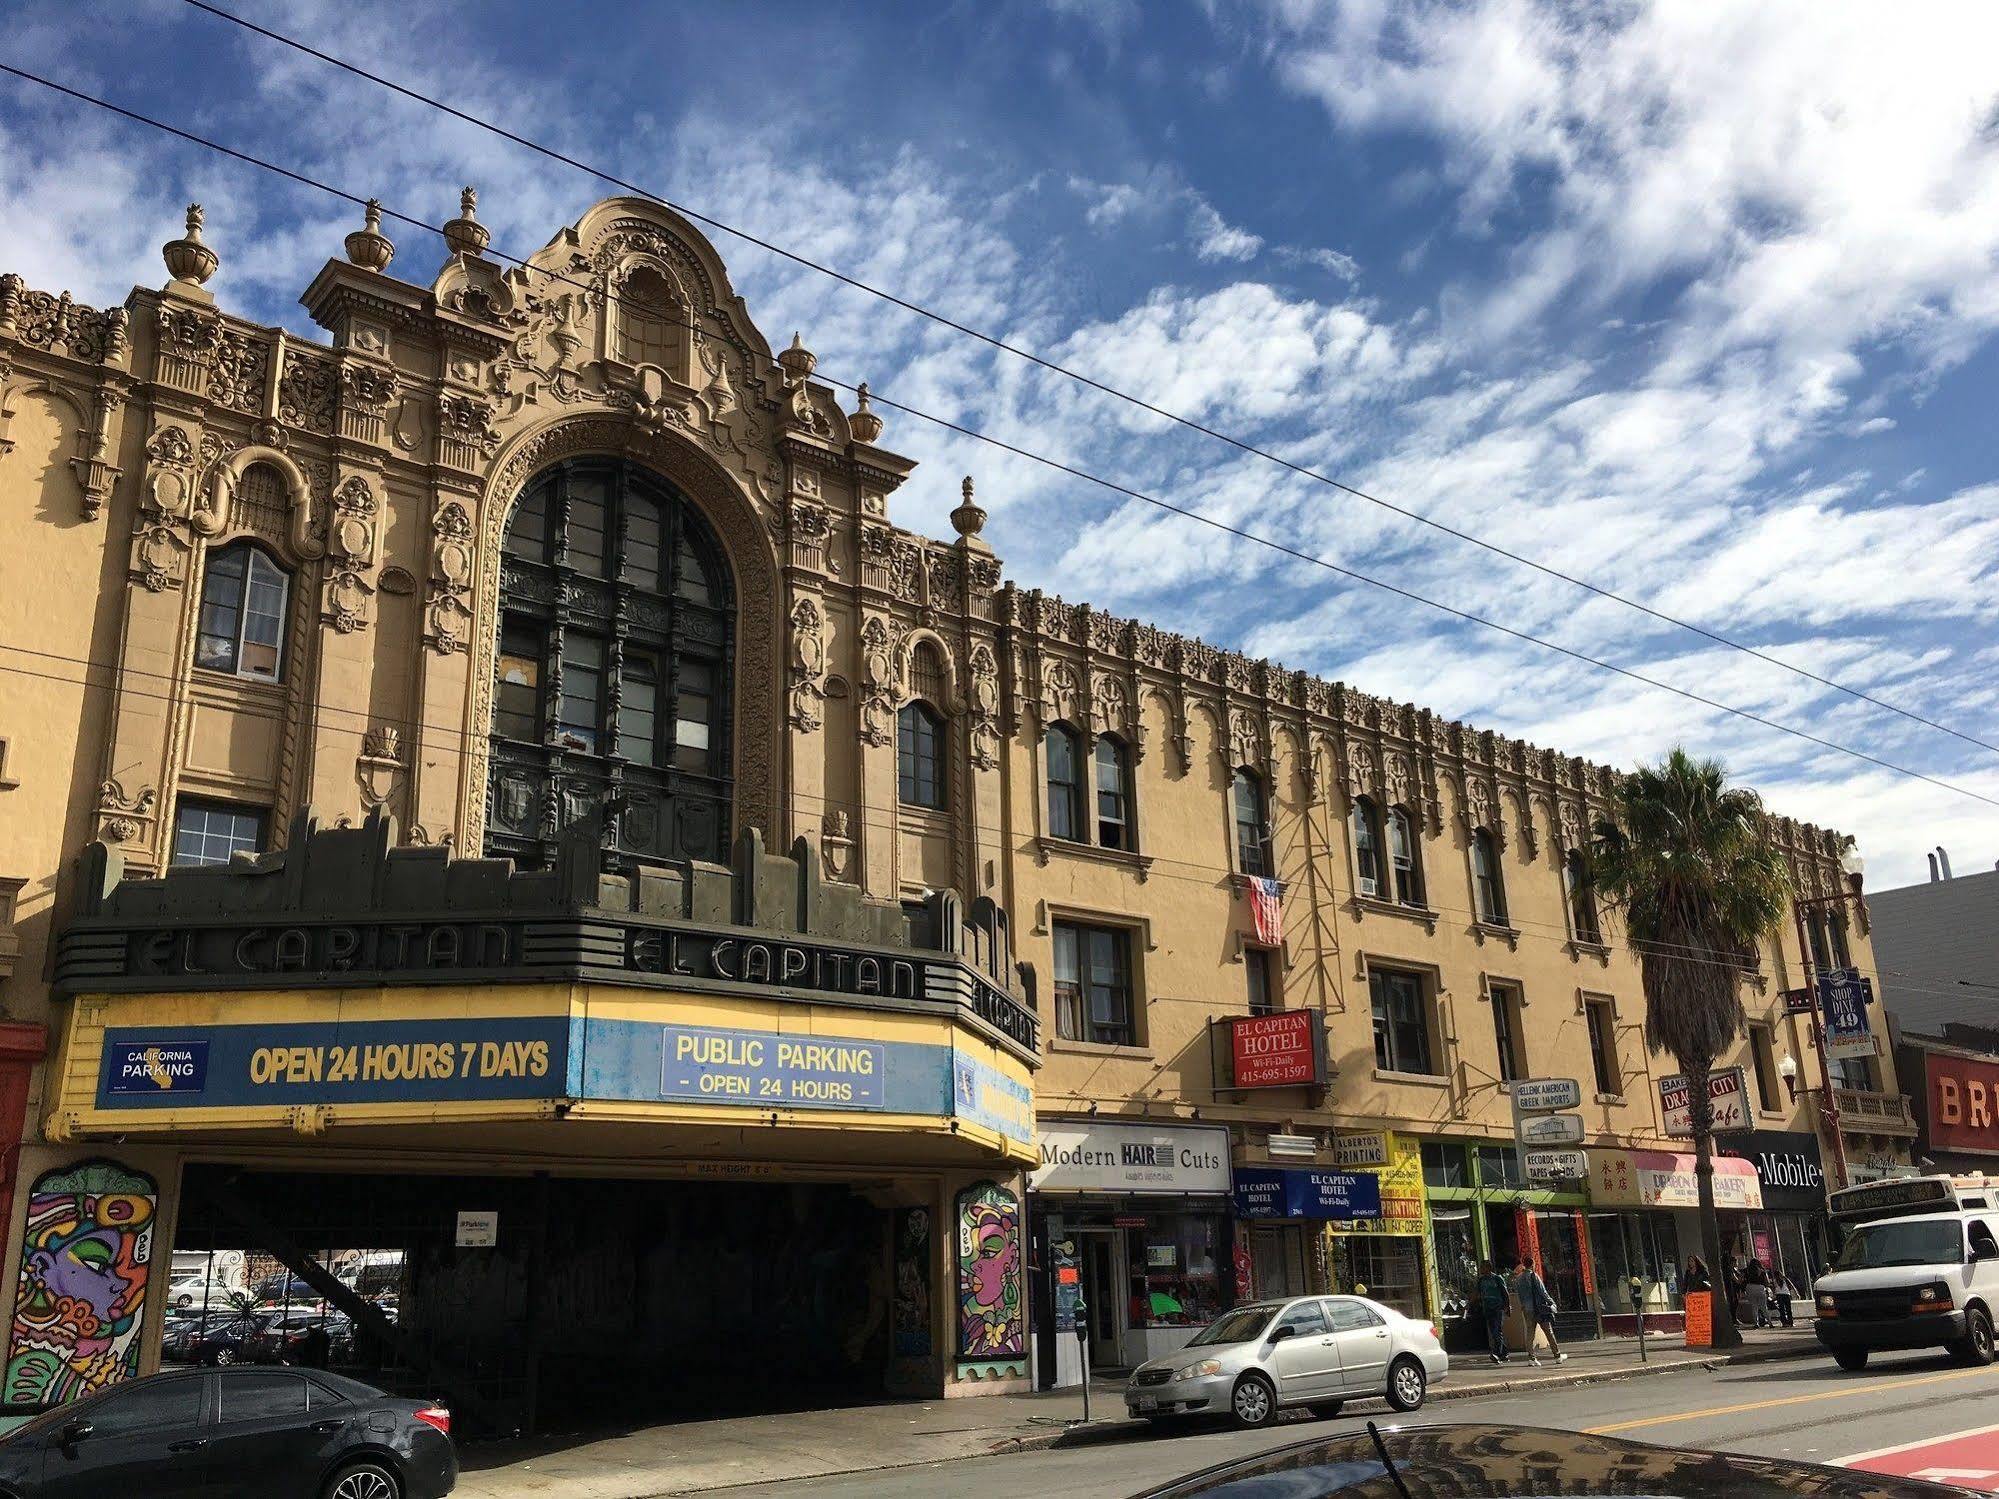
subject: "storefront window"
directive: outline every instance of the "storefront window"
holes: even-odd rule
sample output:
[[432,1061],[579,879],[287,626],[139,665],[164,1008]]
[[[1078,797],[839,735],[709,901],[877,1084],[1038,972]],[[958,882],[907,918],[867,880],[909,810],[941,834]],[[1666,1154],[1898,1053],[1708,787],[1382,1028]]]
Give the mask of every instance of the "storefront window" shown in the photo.
[[1527,1185],[1515,1149],[1509,1146],[1479,1146],[1476,1151],[1480,1186],[1488,1188],[1497,1187],[1523,1188]]
[[1578,1234],[1574,1217],[1569,1211],[1538,1212],[1534,1214],[1540,1261],[1538,1268],[1559,1310],[1573,1311],[1586,1305]]
[[1428,1318],[1422,1251],[1423,1240],[1415,1235],[1340,1235],[1336,1241],[1336,1289],[1367,1296],[1413,1317]]
[[1595,1277],[1604,1312],[1625,1314],[1631,1310],[1626,1284],[1631,1275],[1638,1274],[1648,1283],[1646,1310],[1678,1309],[1681,1305],[1677,1241],[1670,1214],[1662,1212],[1590,1213],[1588,1222]]
[[1466,1169],[1465,1149],[1462,1145],[1440,1142],[1424,1142],[1421,1146],[1421,1157],[1425,1184],[1432,1188],[1465,1188],[1471,1185]]
[[1130,1323],[1133,1328],[1203,1327],[1225,1308],[1226,1300],[1219,1267],[1222,1221],[1218,1216],[1147,1215],[1144,1226],[1126,1228]]
[[1439,1314],[1446,1322],[1466,1316],[1478,1276],[1478,1267],[1470,1209],[1432,1206],[1432,1244],[1441,1301]]

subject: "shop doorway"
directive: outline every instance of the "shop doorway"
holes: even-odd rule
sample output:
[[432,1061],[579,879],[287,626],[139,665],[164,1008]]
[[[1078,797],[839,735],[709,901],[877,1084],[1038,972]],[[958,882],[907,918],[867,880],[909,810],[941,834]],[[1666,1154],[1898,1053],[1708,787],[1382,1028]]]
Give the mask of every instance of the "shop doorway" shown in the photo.
[[1259,1299],[1307,1294],[1310,1289],[1307,1278],[1306,1231],[1302,1225],[1256,1225],[1248,1229],[1253,1293]]
[[400,1393],[448,1396],[474,1434],[580,1431],[609,1425],[846,1405],[882,1390],[888,1368],[892,1286],[887,1211],[844,1185],[517,1177],[448,1177],[267,1172],[201,1164],[186,1168],[175,1257],[242,1255],[242,1285],[170,1315],[164,1357],[179,1362],[268,1361],[279,1356],[327,1366]]
[[1089,1324],[1089,1357],[1091,1370],[1118,1370],[1124,1366],[1123,1337],[1127,1275],[1122,1231],[1084,1229],[1075,1231],[1081,1244],[1083,1285]]

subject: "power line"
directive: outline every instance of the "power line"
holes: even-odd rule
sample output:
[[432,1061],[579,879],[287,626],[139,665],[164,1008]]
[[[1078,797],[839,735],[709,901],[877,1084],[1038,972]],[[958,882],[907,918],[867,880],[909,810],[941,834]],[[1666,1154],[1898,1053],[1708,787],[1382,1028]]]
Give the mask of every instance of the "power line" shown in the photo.
[[[1438,600],[1154,496],[1108,478],[893,399],[872,394],[872,401],[962,436],[1340,576],[1578,662],[1904,776],[1998,807],[1998,799],[1736,706]],[[0,71],[356,205],[376,202],[171,124],[2,61]],[[488,247],[486,252],[537,274],[599,296],[598,289],[574,278],[531,265],[525,258]],[[385,217],[442,236],[442,227],[378,203]],[[854,394],[860,387],[815,371],[815,379]]]
[[686,217],[1007,354],[1264,461],[1604,599],[1988,751],[1999,754],[1999,746],[1687,620],[1359,488],[1251,442],[1161,406],[710,215],[659,194],[497,124],[203,0],[185,0],[190,6],[616,187],[664,205]]

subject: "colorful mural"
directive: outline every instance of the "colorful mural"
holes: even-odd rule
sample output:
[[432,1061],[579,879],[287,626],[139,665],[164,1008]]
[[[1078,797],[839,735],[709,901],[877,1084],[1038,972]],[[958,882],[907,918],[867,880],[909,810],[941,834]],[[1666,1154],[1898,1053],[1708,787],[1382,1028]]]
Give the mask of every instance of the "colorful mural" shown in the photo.
[[894,1246],[893,1350],[898,1357],[928,1357],[932,1351],[932,1241],[930,1209],[921,1206],[899,1208],[894,1215]]
[[55,1404],[66,1402],[137,1374],[139,1336],[154,1240],[157,1188],[149,1177],[102,1159],[51,1171],[36,1180],[28,1200],[20,1272],[6,1368],[4,1399],[13,1404]]
[[961,1362],[1005,1361],[1024,1358],[1026,1347],[1020,1205],[1016,1194],[989,1181],[966,1189],[957,1198],[959,1325],[958,1356]]

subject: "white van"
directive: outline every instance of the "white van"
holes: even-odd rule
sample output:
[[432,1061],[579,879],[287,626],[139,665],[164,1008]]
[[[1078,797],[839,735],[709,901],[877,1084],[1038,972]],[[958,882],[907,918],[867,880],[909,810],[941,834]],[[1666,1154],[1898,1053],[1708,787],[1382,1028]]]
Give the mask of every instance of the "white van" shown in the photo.
[[1989,1364],[1995,1357],[1994,1316],[1999,1304],[1999,1178],[1927,1176],[1868,1183],[1829,1194],[1829,1217],[1838,1247],[1828,1272],[1814,1283],[1817,1335],[1843,1369],[1862,1370],[1873,1351],[1943,1347],[1966,1364]]

